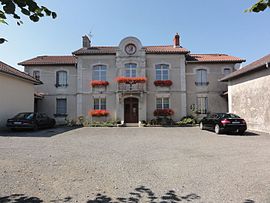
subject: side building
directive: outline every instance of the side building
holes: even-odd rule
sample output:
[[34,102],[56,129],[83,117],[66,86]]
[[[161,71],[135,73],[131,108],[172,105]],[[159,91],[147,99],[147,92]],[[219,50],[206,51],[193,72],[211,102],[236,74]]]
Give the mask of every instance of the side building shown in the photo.
[[[222,112],[227,111],[227,98],[224,93],[227,89],[227,85],[219,82],[218,79],[236,70],[244,60],[239,58],[223,54],[192,54],[180,45],[180,36],[176,33],[173,45],[151,46],[143,46],[140,40],[134,37],[129,37],[122,39],[118,46],[92,46],[90,40],[87,36],[83,36],[83,48],[73,52],[73,56],[41,56],[19,63],[25,67],[25,71],[41,80],[44,84],[36,89],[45,96],[39,103],[39,111],[45,112],[50,115],[58,118],[59,122],[67,118],[71,119],[81,116],[88,116],[94,120],[120,120],[126,123],[137,123],[143,120],[150,120],[161,114],[171,114],[172,120],[178,120],[187,115],[195,113],[200,117],[210,112]],[[94,117],[99,113],[106,115],[102,117]]]
[[0,128],[5,128],[6,123],[7,119],[12,117],[21,112],[34,112],[34,99],[35,89],[34,85],[38,85],[42,83],[29,75],[16,69],[5,63],[0,61],[0,101]]
[[270,53],[256,61],[236,71],[221,79],[220,81],[224,82],[228,82],[229,111],[239,115],[245,119],[247,123],[249,129],[259,131],[270,133],[270,103],[269,99],[270,95],[269,89],[270,81]]

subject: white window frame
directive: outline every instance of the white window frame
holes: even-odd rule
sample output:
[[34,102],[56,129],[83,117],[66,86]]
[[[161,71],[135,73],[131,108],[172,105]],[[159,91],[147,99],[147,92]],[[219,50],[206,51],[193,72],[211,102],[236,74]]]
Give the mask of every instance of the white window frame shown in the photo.
[[[196,99],[196,110],[198,114],[207,114],[208,112],[208,97],[206,96],[197,96]],[[204,107],[203,105],[204,103]]]
[[[67,115],[67,98],[56,98],[56,111],[55,111],[57,116],[61,116],[62,114],[62,116]],[[64,100],[65,102],[65,112],[59,112],[58,105],[58,101],[60,100]]]
[[[169,72],[170,68],[170,65],[168,64],[163,63],[159,64],[155,64],[155,76],[156,80],[165,80],[169,80],[170,76],[170,70]],[[160,69],[161,73],[161,75],[160,79],[157,78],[157,70]],[[167,71],[167,78],[164,78],[164,72]]]
[[[166,109],[170,108],[171,104],[170,106],[170,97],[156,97],[156,109]],[[157,104],[158,104],[157,100],[160,99],[161,99],[161,108],[158,108]],[[165,108],[165,104],[164,100],[167,99],[168,99],[168,106],[169,107]]]
[[[195,84],[198,86],[207,86],[209,84],[208,79],[208,70],[203,68],[200,68],[196,69],[196,80]],[[205,78],[203,78],[203,72],[205,72]],[[200,72],[200,77],[198,77],[199,75]]]
[[[103,64],[95,64],[94,66],[93,64],[92,71],[92,80],[97,80],[106,81],[107,79],[107,65]],[[106,77],[102,78],[102,73],[104,73],[105,71],[105,76]],[[96,79],[95,72],[97,72],[97,76],[98,75]]]
[[[138,64],[136,63],[127,63],[123,65],[125,66],[124,70],[124,76],[127,77],[135,77],[137,76],[137,72]],[[131,66],[134,65],[134,67]],[[135,74],[135,75],[133,74],[134,72]]]
[[[225,76],[230,74],[231,72],[232,74],[232,69],[230,67],[227,67],[223,68],[223,75],[225,75]],[[230,72],[227,74],[226,75],[225,70],[229,70]]]
[[[96,110],[106,110],[107,108],[107,104],[106,97],[95,97],[97,98],[93,98],[93,109]],[[96,99],[98,101],[97,108],[96,107],[95,103]],[[102,100],[105,101],[105,104],[102,104]],[[105,109],[104,107],[105,105]]]
[[[68,85],[68,71],[66,70],[57,70],[55,75],[56,79],[56,87],[67,87]],[[61,73],[61,72],[66,74],[66,79],[64,83],[60,84],[59,81],[59,73]]]

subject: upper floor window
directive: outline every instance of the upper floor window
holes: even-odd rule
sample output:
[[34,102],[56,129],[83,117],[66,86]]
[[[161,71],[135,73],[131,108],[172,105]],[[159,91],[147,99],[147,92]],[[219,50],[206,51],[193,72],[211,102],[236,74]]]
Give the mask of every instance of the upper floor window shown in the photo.
[[106,98],[94,98],[94,110],[106,110]]
[[169,104],[169,97],[164,97],[160,98],[156,98],[156,108],[159,109],[168,109],[170,105]]
[[56,74],[56,87],[64,87],[68,86],[67,81],[67,71],[57,71]]
[[97,65],[93,67],[92,80],[97,80],[106,81],[106,75],[107,67],[104,65]]
[[225,76],[231,73],[231,69],[229,68],[225,68],[224,71],[223,71]]
[[136,72],[137,64],[133,63],[127,63],[129,64],[125,64],[125,77],[136,77],[136,73],[137,71]]
[[208,98],[206,97],[197,97],[197,113],[202,114],[206,114],[208,111]]
[[33,77],[38,80],[40,80],[40,71],[35,70],[34,72],[33,70]]
[[196,80],[195,84],[199,86],[204,86],[209,84],[207,77],[207,70],[205,69],[200,69],[196,70]]
[[160,65],[156,65],[156,80],[168,80],[169,78],[169,65],[163,64],[158,64]]
[[67,99],[62,99],[62,98],[60,99],[56,99],[56,115],[60,116],[62,115],[66,115],[67,111]]

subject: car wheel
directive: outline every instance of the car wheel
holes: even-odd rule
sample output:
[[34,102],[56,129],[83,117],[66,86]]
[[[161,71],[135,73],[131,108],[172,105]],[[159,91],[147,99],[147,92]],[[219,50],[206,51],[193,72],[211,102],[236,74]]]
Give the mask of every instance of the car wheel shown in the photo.
[[215,129],[214,129],[216,134],[220,134],[221,133],[220,128],[218,124],[215,125]]
[[204,130],[205,128],[202,122],[200,122],[199,126],[201,130]]
[[55,120],[52,120],[50,126],[51,128],[55,126],[56,122]]
[[36,123],[33,128],[33,131],[37,131],[38,129],[38,125]]

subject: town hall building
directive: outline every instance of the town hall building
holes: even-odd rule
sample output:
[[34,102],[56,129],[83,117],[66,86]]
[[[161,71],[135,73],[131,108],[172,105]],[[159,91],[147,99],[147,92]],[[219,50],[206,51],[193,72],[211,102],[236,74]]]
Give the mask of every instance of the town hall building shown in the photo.
[[83,36],[83,47],[68,56],[41,56],[18,63],[24,66],[26,72],[43,82],[43,84],[35,87],[36,95],[40,95],[35,102],[36,111],[43,112],[55,117],[59,122],[64,119],[74,119],[80,116],[88,117],[94,120],[120,120],[126,123],[137,123],[143,120],[150,120],[158,116],[167,115],[176,121],[187,115],[194,114],[202,116],[212,112],[227,112],[227,84],[217,80],[238,69],[245,60],[224,54],[192,54],[188,49],[181,47],[180,36],[176,33],[172,45],[144,46],[137,37],[127,37],[121,40],[117,46],[93,46],[88,36]]

